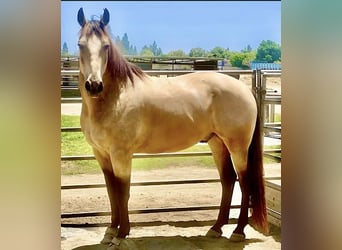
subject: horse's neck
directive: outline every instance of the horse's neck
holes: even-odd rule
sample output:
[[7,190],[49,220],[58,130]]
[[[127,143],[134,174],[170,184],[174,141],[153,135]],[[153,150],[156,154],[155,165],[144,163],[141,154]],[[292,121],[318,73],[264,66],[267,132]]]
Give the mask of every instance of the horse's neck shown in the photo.
[[118,102],[121,90],[123,88],[121,84],[112,79],[108,74],[104,74],[103,81],[105,84],[103,92],[101,92],[99,96],[95,98],[89,96],[85,89],[81,90],[82,98],[82,115],[87,117],[93,120],[101,121],[103,117],[109,112],[114,109]]

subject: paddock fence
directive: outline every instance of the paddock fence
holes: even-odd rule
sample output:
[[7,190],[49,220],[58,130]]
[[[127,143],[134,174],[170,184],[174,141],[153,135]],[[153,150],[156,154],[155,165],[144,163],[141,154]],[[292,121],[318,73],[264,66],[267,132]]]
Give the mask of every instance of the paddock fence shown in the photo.
[[[261,129],[263,134],[267,137],[281,140],[281,122],[276,122],[275,115],[275,105],[281,105],[281,94],[274,90],[267,88],[267,82],[268,78],[281,77],[281,70],[216,70],[218,72],[232,76],[236,78],[240,78],[245,75],[251,75],[251,88],[256,98],[259,111],[260,119],[262,123]],[[209,205],[207,206],[196,206],[171,208],[158,208],[129,210],[129,214],[159,213],[168,212],[201,211],[199,210],[215,210],[219,209],[219,205]],[[61,90],[66,92],[71,91],[78,92],[77,79],[79,72],[76,66],[75,68],[65,69],[61,69]],[[138,182],[133,182],[130,186],[176,185],[181,184],[195,184],[220,182],[220,179],[194,179],[192,180],[180,180],[160,181]],[[211,152],[181,152],[153,154],[134,154],[132,159],[151,158],[176,157],[194,157],[211,156]],[[195,72],[194,70],[149,70],[144,72],[151,76],[170,77]],[[61,213],[61,219],[100,216],[110,216],[110,211],[95,211],[93,212]],[[61,185],[62,190],[78,189],[101,188],[105,188],[105,184],[101,183],[87,184]],[[75,155],[71,156],[61,156],[61,161],[72,161],[95,160],[94,155]],[[281,149],[264,149],[264,156],[281,162]],[[61,97],[61,103],[81,103],[81,97]],[[281,218],[281,212],[268,207],[268,215],[279,221]],[[82,131],[80,127],[62,127],[61,132],[73,133]],[[83,224],[65,223],[61,222],[62,226],[70,227],[75,226],[87,226],[92,225],[87,223]],[[265,181],[280,180],[280,177],[267,177]],[[280,192],[280,187],[271,183],[272,188]],[[240,205],[234,205],[230,209],[239,209]]]

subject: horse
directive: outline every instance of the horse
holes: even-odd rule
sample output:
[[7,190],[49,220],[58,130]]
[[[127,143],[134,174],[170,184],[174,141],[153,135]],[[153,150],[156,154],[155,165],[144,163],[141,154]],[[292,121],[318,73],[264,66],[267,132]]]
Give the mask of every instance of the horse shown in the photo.
[[[174,77],[162,78],[149,76],[137,66],[127,61],[116,47],[108,32],[109,12],[106,8],[99,20],[87,20],[81,7],[76,17],[81,27],[78,40],[79,52],[79,87],[82,99],[82,107],[80,119],[81,127],[87,141],[92,147],[95,156],[103,172],[111,207],[111,224],[107,227],[101,244],[109,244],[109,249],[113,249],[129,235],[130,229],[128,206],[130,187],[132,157],[134,153],[158,153],[179,151],[195,144],[203,139],[207,140],[217,167],[222,187],[222,195],[217,219],[206,235],[210,237],[220,237],[222,233],[222,226],[228,223],[231,202],[234,185],[237,178],[242,192],[241,206],[237,225],[230,237],[231,241],[245,241],[244,227],[250,222],[262,232],[267,233],[268,227],[265,200],[260,123],[255,97],[250,89],[241,81],[227,75],[216,72],[201,71]],[[248,214],[249,207],[252,213],[249,221]]]

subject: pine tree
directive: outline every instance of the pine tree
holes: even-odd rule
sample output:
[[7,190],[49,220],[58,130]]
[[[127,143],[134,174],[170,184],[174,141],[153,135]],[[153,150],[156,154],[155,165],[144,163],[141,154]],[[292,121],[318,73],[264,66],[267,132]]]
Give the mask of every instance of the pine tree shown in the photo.
[[61,52],[62,56],[68,56],[69,55],[68,51],[68,47],[66,42],[63,43],[62,51]]
[[121,43],[123,47],[124,54],[127,54],[125,55],[129,54],[130,48],[130,44],[129,42],[127,33],[124,33],[124,34],[121,40]]

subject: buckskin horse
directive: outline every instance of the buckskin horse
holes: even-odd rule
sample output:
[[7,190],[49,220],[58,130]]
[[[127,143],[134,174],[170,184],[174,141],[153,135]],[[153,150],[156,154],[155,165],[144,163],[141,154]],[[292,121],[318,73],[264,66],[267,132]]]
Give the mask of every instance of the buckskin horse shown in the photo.
[[251,220],[255,226],[263,232],[267,232],[268,228],[266,212],[260,127],[256,102],[251,90],[242,82],[232,77],[216,72],[196,72],[175,77],[161,78],[148,76],[137,66],[127,61],[115,46],[107,29],[110,17],[106,8],[100,20],[86,20],[82,7],[78,12],[77,20],[81,27],[78,43],[80,61],[79,88],[82,96],[81,127],[87,141],[92,147],[104,175],[111,208],[111,225],[107,228],[101,243],[109,245],[108,249],[115,249],[130,232],[128,205],[130,187],[132,154],[137,153],[157,153],[178,151],[191,146],[203,139],[207,140],[220,176],[222,187],[222,197],[217,221],[207,233],[207,237],[220,237],[222,233],[221,227],[228,223],[229,213],[234,185],[237,176],[242,193],[241,206],[237,225],[230,237],[230,241],[243,241],[245,237],[244,229],[248,222],[248,208],[251,208]]

